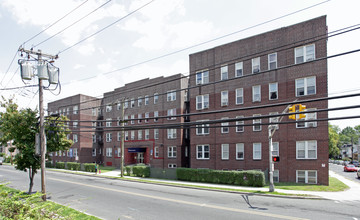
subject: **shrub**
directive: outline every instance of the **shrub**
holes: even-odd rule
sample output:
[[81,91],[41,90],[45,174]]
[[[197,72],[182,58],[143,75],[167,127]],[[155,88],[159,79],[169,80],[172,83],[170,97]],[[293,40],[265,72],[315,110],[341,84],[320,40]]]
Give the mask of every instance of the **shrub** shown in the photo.
[[87,172],[95,172],[95,163],[84,163],[83,166],[84,166],[84,170]]
[[65,163],[63,162],[56,162],[55,168],[56,167],[58,169],[65,169]]
[[10,163],[11,162],[11,158],[9,157],[7,157],[7,159],[6,157],[4,162],[6,163]]
[[133,166],[132,168],[132,172],[135,176],[140,177],[150,177],[150,167],[145,166],[141,165],[139,166]]
[[132,167],[130,166],[125,166],[126,174],[128,176],[130,176],[132,173]]
[[52,168],[53,167],[52,162],[53,161],[47,161],[45,165],[47,168]]
[[228,184],[246,186],[250,186],[261,187],[265,185],[265,176],[263,172],[259,171],[252,170],[244,171],[226,171],[206,169],[201,169],[181,168],[177,168],[176,171],[177,179],[180,180],[190,181],[197,182],[204,182],[211,183]]
[[67,162],[67,169],[70,170],[74,170],[79,171],[81,166],[81,164],[76,162]]

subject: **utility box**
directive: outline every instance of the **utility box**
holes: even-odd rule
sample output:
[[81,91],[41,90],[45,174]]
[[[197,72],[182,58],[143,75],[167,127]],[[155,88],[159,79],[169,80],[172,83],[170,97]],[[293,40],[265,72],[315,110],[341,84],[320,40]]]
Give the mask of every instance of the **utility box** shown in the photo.
[[27,61],[22,61],[20,64],[20,66],[21,76],[23,80],[31,80],[33,76],[33,67],[31,63]]

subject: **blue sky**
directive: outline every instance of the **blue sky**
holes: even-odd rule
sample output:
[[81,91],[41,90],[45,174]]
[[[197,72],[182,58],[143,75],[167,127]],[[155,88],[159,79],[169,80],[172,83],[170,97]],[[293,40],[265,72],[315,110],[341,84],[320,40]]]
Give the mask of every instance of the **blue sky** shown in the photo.
[[[329,1],[319,0],[276,0],[272,1],[260,0],[245,1],[233,0],[156,0],[144,8],[108,28],[104,31],[60,54],[55,64],[61,71],[60,77],[62,88],[60,95],[56,96],[49,92],[45,91],[45,103],[80,93],[97,97],[129,82],[149,77],[165,76],[180,73],[188,74],[188,58],[189,54],[233,41],[321,16],[326,14],[329,32],[360,23],[358,12],[360,1],[354,0],[333,0]],[[108,1],[101,0],[15,0],[1,0],[0,5],[0,24],[1,30],[0,71],[1,88],[10,88],[24,85],[17,70],[17,60],[21,58],[18,54],[10,69],[6,72],[19,46],[76,7],[85,1],[76,11],[23,46],[28,50]],[[123,0],[112,0],[103,7],[58,35],[36,47],[49,54],[56,54],[149,2],[144,0],[127,1]],[[356,65],[360,56],[358,53],[328,60],[329,75],[328,79],[329,95],[337,95],[360,92],[359,75]],[[328,39],[328,56],[360,48],[360,30]],[[1,95],[8,98],[13,94],[21,107],[37,108],[38,102],[37,88],[6,91],[0,91]],[[183,51],[157,60],[110,73],[108,72],[126,67],[229,34],[279,17],[322,2],[325,2],[317,6],[271,22],[195,47]],[[359,104],[359,97],[328,102],[330,107]],[[360,114],[359,108],[348,111],[331,112],[329,117],[336,117]],[[341,127],[359,125],[360,120],[332,121]]]

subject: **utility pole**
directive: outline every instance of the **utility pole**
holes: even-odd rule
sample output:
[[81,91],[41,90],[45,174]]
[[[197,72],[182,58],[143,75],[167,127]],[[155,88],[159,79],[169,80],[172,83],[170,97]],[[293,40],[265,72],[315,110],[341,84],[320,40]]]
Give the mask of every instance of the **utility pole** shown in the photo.
[[122,101],[122,120],[121,127],[122,125],[121,134],[121,177],[124,177],[124,124],[125,126],[124,119],[124,98]]

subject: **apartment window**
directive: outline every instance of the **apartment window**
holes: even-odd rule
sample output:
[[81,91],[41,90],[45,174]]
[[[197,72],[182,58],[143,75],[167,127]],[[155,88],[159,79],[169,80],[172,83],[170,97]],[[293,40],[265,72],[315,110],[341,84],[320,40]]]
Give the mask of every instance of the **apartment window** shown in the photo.
[[78,155],[77,150],[77,148],[74,148],[73,151],[74,158],[75,157],[79,156]]
[[228,78],[228,66],[222,66],[221,69],[221,80],[227,80]]
[[158,111],[154,111],[154,122],[157,122],[158,120],[159,115]]
[[[262,121],[261,118],[257,118],[259,119],[253,119],[253,131],[260,131],[262,130],[261,121]],[[257,117],[261,116],[261,114],[254,114],[253,117]]]
[[106,148],[106,157],[112,157],[112,148]]
[[[229,128],[228,125],[229,127],[229,122],[222,122],[221,125],[221,133],[229,133]],[[221,118],[224,119],[228,119],[228,117],[224,117],[226,118]]]
[[229,144],[222,144],[221,146],[221,150],[222,160],[229,160]]
[[[196,125],[196,135],[205,135],[209,134],[210,128],[209,129],[209,124],[198,124],[200,125]],[[201,120],[199,121],[196,122],[202,122],[207,121],[209,120]]]
[[150,138],[150,133],[149,129],[145,129],[145,140],[149,140]]
[[168,103],[170,101],[175,101],[176,99],[176,91],[172,90],[174,91],[168,91],[167,94],[167,99]]
[[125,99],[124,103],[124,107],[125,109],[128,108],[128,99]]
[[134,108],[135,106],[135,101],[133,97],[130,102],[130,103],[131,106],[129,107]]
[[67,152],[67,157],[70,157],[70,148]]
[[252,87],[253,97],[252,96],[253,102],[260,102],[261,100],[261,86],[259,85],[254,86]]
[[209,145],[197,145],[197,159],[209,159],[210,157],[210,149]]
[[120,117],[117,117],[117,126],[121,126],[121,121]]
[[[305,120],[316,120],[317,118],[317,114],[316,112],[310,113],[305,113],[304,111],[305,116],[305,118],[299,119],[299,114],[296,115],[297,120],[296,127],[299,128],[304,128],[317,127],[317,122],[315,121],[309,122],[305,122]],[[306,109],[305,111],[312,111],[317,110],[314,108],[312,109]]]
[[278,99],[278,84],[277,82],[275,83],[269,83],[269,100],[274,100]]
[[139,97],[138,98],[138,107],[142,106],[142,102],[143,100],[141,96]]
[[176,129],[167,129],[167,138],[170,139],[176,139]]
[[111,104],[107,104],[106,107],[106,112],[111,112],[112,110],[112,105]]
[[95,143],[96,143],[96,135],[92,135],[92,142]]
[[[97,114],[97,110],[98,109],[94,108],[92,110],[92,116],[96,116]],[[64,112],[65,114],[65,109]]]
[[168,149],[168,158],[176,158],[177,154],[177,147],[175,146],[169,146]]
[[[240,121],[236,121],[236,132],[244,132],[244,121],[242,120]],[[243,118],[243,116],[236,116],[236,118],[240,118],[239,119]]]
[[131,124],[135,124],[135,120],[133,119],[135,119],[135,115],[131,115]]
[[253,58],[252,61],[252,73],[259,73],[260,71],[260,57],[256,57],[258,58]]
[[313,170],[296,170],[296,182],[299,183],[313,184],[317,184],[317,171]]
[[313,60],[315,59],[315,44],[311,44],[311,45],[302,46],[302,47],[295,48],[295,64],[301,63]]
[[138,140],[142,140],[142,130],[138,130]]
[[261,160],[261,143],[253,143],[253,160]]
[[96,156],[96,148],[93,148],[92,151],[92,156]]
[[311,141],[297,141],[296,144],[296,159],[317,159],[317,141],[315,140]]
[[202,84],[206,84],[209,83],[209,72],[207,69],[206,71],[198,72],[196,74],[196,85]]
[[[269,119],[269,123],[275,123],[279,122],[279,117],[270,117]],[[272,124],[272,125],[275,129],[279,129],[279,124]],[[273,112],[269,113],[269,115],[276,115],[279,113],[277,112]]]
[[149,112],[146,112],[145,115],[145,123],[148,123],[149,121]]
[[168,109],[167,113],[168,119],[169,120],[174,120],[177,118],[175,117],[171,117],[176,115],[176,108],[172,108],[174,109]]
[[243,92],[243,88],[239,88],[235,90],[235,94],[236,104],[239,105],[237,104],[242,104],[244,103],[244,99],[243,94],[244,96]]
[[70,112],[70,108],[68,106],[67,110],[67,114],[68,116]]
[[159,157],[159,147],[155,147],[154,150],[154,157],[157,158]]
[[154,96],[154,104],[157,104],[159,99],[159,97],[158,93],[155,93]]
[[76,143],[78,142],[78,135],[77,134],[73,134],[73,142]]
[[138,123],[140,124],[142,121],[142,114],[140,114],[142,113],[138,114]]
[[73,114],[78,114],[78,106],[76,105],[77,106],[73,106]]
[[279,170],[274,170],[273,173],[273,182],[279,182]]
[[149,105],[149,97],[147,94],[144,99],[144,103],[145,105]]
[[111,127],[112,125],[112,121],[111,120],[113,119],[109,118],[107,119],[106,120],[106,127]]
[[244,160],[244,144],[242,143],[237,143],[236,146],[236,160]]
[[209,108],[209,96],[207,93],[206,95],[202,95],[196,96],[196,110],[200,110],[204,109]]
[[128,131],[124,131],[124,140],[126,141],[130,140],[129,139]]
[[243,76],[243,62],[237,62],[239,63],[235,63],[235,77],[239,77]]
[[159,129],[154,129],[154,139],[159,139]]
[[77,128],[78,124],[78,122],[77,121],[73,121],[73,128]]
[[117,110],[121,110],[121,101],[117,101]]
[[117,157],[121,157],[121,148],[117,148]]
[[117,132],[117,141],[121,141],[121,132]]
[[277,53],[271,53],[273,54],[269,54],[268,57],[268,69],[271,70],[278,68],[277,67]]
[[228,91],[221,91],[221,106],[227,106],[228,104]]
[[295,83],[296,91],[296,96],[300,96],[311,95],[316,94],[316,77],[314,76],[312,77],[303,78],[299,79],[296,79]]
[[125,115],[124,118],[124,125],[128,125],[128,115]]
[[111,142],[112,140],[112,133],[106,133],[106,142]]
[[273,147],[272,152],[272,156],[279,156],[279,142],[272,142]]

